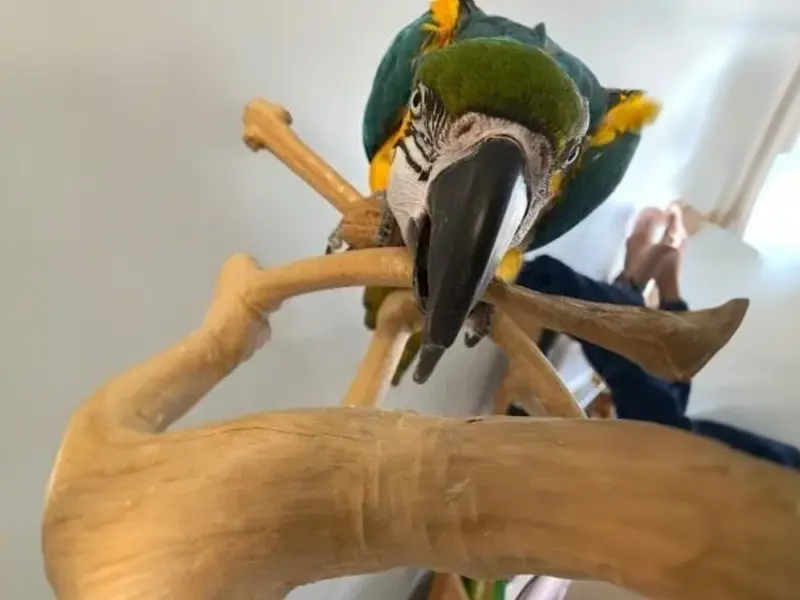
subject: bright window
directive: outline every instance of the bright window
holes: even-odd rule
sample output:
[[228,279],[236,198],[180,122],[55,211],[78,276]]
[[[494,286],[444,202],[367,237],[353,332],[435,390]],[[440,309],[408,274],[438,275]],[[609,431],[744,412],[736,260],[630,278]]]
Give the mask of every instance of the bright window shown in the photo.
[[755,203],[744,233],[744,240],[764,254],[770,255],[783,254],[800,254],[800,144],[796,144],[791,151],[777,156]]

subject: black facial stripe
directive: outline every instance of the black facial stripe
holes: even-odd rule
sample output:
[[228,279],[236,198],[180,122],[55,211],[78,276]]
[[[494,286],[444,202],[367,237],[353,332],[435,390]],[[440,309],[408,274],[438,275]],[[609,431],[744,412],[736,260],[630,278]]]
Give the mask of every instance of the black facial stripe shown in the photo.
[[424,134],[415,128],[412,127],[411,136],[423,158],[429,163],[433,162],[431,143]]
[[433,101],[433,115],[431,131],[437,137],[441,135],[447,121],[447,114],[442,103],[438,101]]
[[423,168],[411,155],[410,151],[406,145],[405,138],[402,138],[398,143],[398,148],[402,150],[406,157],[407,162],[412,169],[419,175],[423,172]]

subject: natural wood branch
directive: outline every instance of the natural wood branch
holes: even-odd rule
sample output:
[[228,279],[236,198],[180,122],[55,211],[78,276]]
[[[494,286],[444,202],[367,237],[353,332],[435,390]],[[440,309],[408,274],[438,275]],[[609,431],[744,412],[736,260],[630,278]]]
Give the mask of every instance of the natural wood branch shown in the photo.
[[[411,565],[493,579],[521,572],[606,579],[660,600],[790,600],[800,585],[800,517],[800,477],[681,432],[639,423],[489,418],[484,420],[426,417],[359,408],[315,409],[264,414],[155,437],[127,430],[94,398],[76,415],[60,452],[47,500],[43,537],[47,572],[59,600],[128,600],[279,599],[296,585],[320,579]],[[199,336],[180,345],[189,354],[226,355],[213,347],[219,338]],[[184,370],[185,382],[172,381],[179,391],[201,368]],[[157,371],[158,356],[143,371]]]
[[[660,600],[787,600],[800,586],[799,476],[687,434],[645,424],[567,420],[436,418],[350,407],[261,414],[187,430],[158,434],[265,341],[268,328],[261,309],[274,310],[287,296],[321,286],[319,279],[342,285],[371,270],[355,264],[369,255],[355,252],[350,258],[326,258],[285,269],[259,270],[253,260],[239,255],[225,264],[213,303],[201,327],[176,345],[107,383],[74,414],[59,452],[47,492],[42,543],[48,577],[60,600],[191,600],[280,599],[296,585],[323,578],[414,565],[490,579],[521,572],[607,579]],[[404,258],[379,251],[369,261],[403,274]],[[398,296],[398,323],[407,307]],[[339,264],[342,275],[331,276],[330,264]]]
[[[577,300],[539,294],[520,288],[495,285],[486,300],[507,303],[507,313],[525,329],[540,326],[570,334],[605,347],[633,360],[655,374],[673,380],[688,380],[696,374],[730,338],[739,326],[749,305],[747,300],[737,299],[710,311],[695,311],[682,314],[671,312],[654,312],[648,309],[584,303]],[[372,230],[377,224],[380,211],[375,202],[365,203],[359,193],[339,174],[301,141],[290,128],[291,119],[286,109],[264,100],[253,100],[244,111],[245,140],[252,149],[267,148],[312,187],[344,213],[359,207],[342,221],[343,239],[355,248],[368,248],[376,238]]]
[[509,359],[508,372],[512,379],[504,378],[504,392],[509,394],[508,401],[520,396],[527,405],[526,396],[534,395],[542,404],[549,416],[568,418],[580,418],[585,417],[582,410],[550,362],[532,341],[509,316],[498,310],[495,315],[492,334],[492,338]]
[[[375,196],[370,196],[359,202],[353,204],[351,208],[343,216],[338,226],[338,232],[342,240],[348,245],[349,249],[365,249],[378,247],[379,231],[382,222],[383,212],[383,201]],[[405,246],[398,229],[385,246]]]
[[648,308],[585,302],[576,299],[539,293],[519,287],[496,283],[490,290],[488,300],[502,305],[508,314],[525,329],[539,326],[568,334],[611,350],[632,360],[656,375],[673,380],[687,380],[692,378],[729,340],[739,327],[750,303],[747,299],[735,299],[712,309],[682,312],[656,310]]
[[347,406],[378,407],[389,388],[392,376],[396,368],[405,345],[412,333],[422,326],[422,316],[412,292],[407,289],[391,293],[382,304],[378,314],[376,329],[366,354],[342,403]]
[[[521,572],[607,579],[660,600],[785,600],[800,587],[797,557],[800,552],[800,477],[690,435],[646,424],[565,420],[436,418],[353,407],[266,413],[170,433],[162,432],[269,338],[268,314],[292,296],[335,287],[374,285],[409,288],[409,253],[399,248],[344,253],[263,270],[250,257],[235,255],[223,268],[213,302],[201,326],[177,344],[111,380],[74,413],[58,453],[46,496],[42,541],[47,574],[59,600],[279,600],[297,585],[325,578],[413,565],[491,579]],[[684,315],[609,307],[530,294],[495,283],[486,298],[498,305],[499,322],[493,336],[525,366],[528,382],[568,406],[562,390],[511,319],[524,326],[528,320],[610,348],[658,372],[689,372],[729,338],[744,314],[743,302]],[[245,115],[246,139],[252,148],[267,147],[342,211],[359,195],[293,135],[279,106],[251,103]],[[393,294],[379,317],[379,332],[348,395],[350,404],[370,404],[381,396],[400,339],[419,324],[409,292]],[[703,346],[689,361],[681,358],[689,342]],[[652,327],[668,334],[665,344],[647,334]],[[595,322],[617,316],[623,328]]]
[[[405,344],[412,333],[422,326],[422,315],[411,292],[407,289],[390,294],[381,307],[375,333],[353,381],[342,403],[346,406],[379,407],[385,395]],[[525,395],[533,400],[533,394],[543,402],[544,414],[560,417],[584,417],[583,412],[550,363],[536,346],[509,317],[498,310],[495,315],[491,337],[514,365],[515,381],[519,389],[509,390],[515,395],[524,388]]]
[[505,371],[496,389],[493,401],[493,415],[504,415],[512,403],[524,408],[528,415],[535,417],[547,416],[548,412],[540,398],[531,391],[532,387],[525,376],[526,372],[524,364],[512,357],[506,355],[507,362]]
[[289,112],[283,107],[264,100],[253,100],[246,106],[243,117],[244,127],[244,141],[254,151],[265,149],[272,153],[296,174],[328,201],[341,213],[346,213],[353,203],[359,202],[363,199],[362,195],[328,164],[308,147],[291,129],[292,118]]
[[[491,285],[486,300],[495,303],[525,329],[538,326],[563,332],[613,350],[635,362],[657,375],[674,379],[691,377],[725,344],[741,323],[748,304],[746,300],[735,300],[713,309],[680,313],[642,308],[606,305],[541,294],[496,282]],[[410,287],[411,267],[407,250],[403,248],[383,248],[340,253],[301,261],[263,271],[252,271],[244,298],[255,311],[266,309],[291,296],[333,288],[356,286]]]

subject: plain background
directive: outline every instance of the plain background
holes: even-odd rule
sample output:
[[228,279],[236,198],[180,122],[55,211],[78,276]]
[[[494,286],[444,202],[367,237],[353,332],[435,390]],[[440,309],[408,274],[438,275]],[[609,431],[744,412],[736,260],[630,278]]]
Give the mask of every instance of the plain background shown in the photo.
[[[0,370],[0,598],[42,600],[52,597],[41,570],[39,524],[45,483],[69,413],[103,380],[177,339],[200,321],[219,265],[234,251],[249,252],[268,265],[321,253],[336,213],[272,157],[250,154],[241,142],[240,110],[251,97],[265,96],[292,110],[298,133],[360,188],[366,185],[366,163],[360,143],[360,118],[376,65],[393,34],[427,7],[425,2],[231,0],[104,2],[100,0],[0,0],[0,272],[2,276]],[[650,133],[617,197],[634,203],[661,202],[683,192],[701,208],[724,193],[797,53],[798,9],[789,1],[674,2],[485,0],[481,6],[531,24],[544,20],[557,41],[587,61],[607,85],[644,88],[666,102],[661,121]],[[185,423],[281,407],[337,403],[367,343],[358,289],[297,298],[273,318],[275,340],[202,403]],[[422,389],[409,383],[391,394],[389,406],[452,414],[473,410],[491,387],[492,346],[484,344],[474,351],[451,352],[432,382]],[[384,576],[323,583],[296,591],[293,599],[403,598],[412,575],[404,570]]]

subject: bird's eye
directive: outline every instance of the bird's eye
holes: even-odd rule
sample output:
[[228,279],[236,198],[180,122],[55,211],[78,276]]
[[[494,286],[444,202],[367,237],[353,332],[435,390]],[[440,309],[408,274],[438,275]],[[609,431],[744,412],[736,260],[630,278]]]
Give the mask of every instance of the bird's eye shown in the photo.
[[420,114],[423,106],[423,93],[421,88],[416,88],[413,92],[410,100],[409,105],[412,116],[416,116]]
[[579,144],[576,144],[568,150],[566,154],[566,158],[563,166],[567,166],[573,163],[578,157],[580,153],[580,149],[581,149]]

